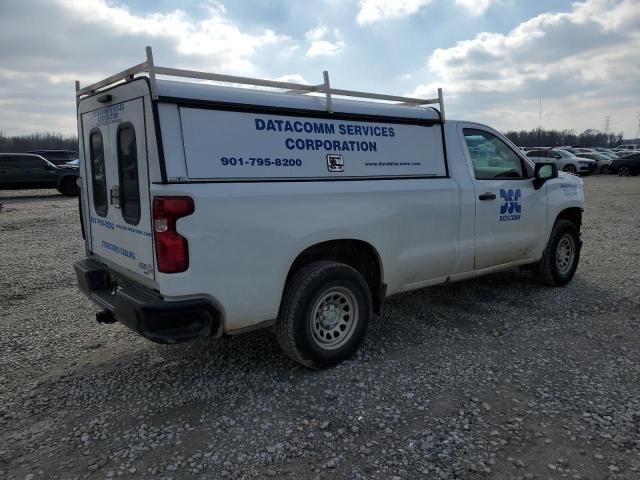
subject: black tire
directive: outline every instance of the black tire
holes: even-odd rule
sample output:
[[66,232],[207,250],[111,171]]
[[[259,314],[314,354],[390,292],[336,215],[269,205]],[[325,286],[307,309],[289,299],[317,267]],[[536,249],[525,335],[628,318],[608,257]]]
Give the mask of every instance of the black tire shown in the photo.
[[[543,283],[550,286],[563,286],[570,282],[574,275],[578,266],[581,247],[580,237],[577,226],[572,222],[568,220],[561,219],[556,221],[542,259],[537,266],[537,275],[539,280]],[[571,262],[567,265],[558,258],[563,256],[564,248],[560,246],[573,242],[574,252]],[[559,247],[563,248],[563,252],[559,252]]]
[[[372,313],[372,299],[368,284],[359,272],[345,264],[329,261],[320,261],[308,264],[295,274],[287,283],[275,328],[276,337],[281,347],[290,358],[308,368],[319,369],[335,365],[351,357],[359,347],[366,335]],[[339,307],[340,303],[323,303],[334,301],[336,295],[341,302],[341,291],[353,305],[353,315],[349,315],[350,309]],[[325,309],[336,308],[330,312],[333,317],[328,320],[322,315],[329,310],[318,311],[323,304]],[[341,324],[337,326],[323,327],[320,322],[331,321]],[[335,341],[339,342],[333,348],[329,343]],[[334,329],[323,333],[322,328]],[[344,324],[345,330],[338,332]],[[327,341],[327,347],[321,343]],[[338,292],[334,297],[331,292]],[[312,316],[316,317],[312,323]]]
[[576,174],[577,172],[577,170],[575,166],[570,164],[568,165],[566,165],[563,170],[568,173]]
[[602,175],[608,174],[610,173],[609,168],[607,165],[603,165],[600,170],[600,174],[604,174]]
[[76,177],[72,176],[68,176],[62,178],[59,184],[58,189],[59,192],[66,196],[73,197],[79,195],[79,189],[76,183]]
[[630,176],[630,170],[628,167],[624,166],[623,166],[618,169],[618,176]]

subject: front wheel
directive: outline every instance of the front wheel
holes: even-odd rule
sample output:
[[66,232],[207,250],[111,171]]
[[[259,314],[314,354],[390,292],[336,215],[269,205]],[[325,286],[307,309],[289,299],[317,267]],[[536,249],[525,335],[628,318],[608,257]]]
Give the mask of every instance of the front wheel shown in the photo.
[[277,340],[284,352],[295,361],[309,368],[318,369],[335,365],[352,356],[364,340],[372,313],[372,302],[370,290],[363,276],[356,270],[345,264],[329,261],[321,261],[309,264],[296,273],[287,283],[275,329]]
[[576,174],[577,172],[577,170],[575,166],[573,165],[566,165],[563,170],[568,173]]
[[630,170],[628,167],[624,166],[623,166],[619,168],[618,173],[619,176],[630,176]]
[[66,196],[70,196],[71,197],[79,195],[79,189],[76,183],[76,177],[69,176],[63,178],[60,182],[58,189],[59,192]]
[[541,282],[551,286],[563,286],[570,282],[574,275],[578,266],[581,246],[578,228],[572,221],[560,219],[556,223],[553,229],[546,249],[542,259],[538,264],[537,273]]

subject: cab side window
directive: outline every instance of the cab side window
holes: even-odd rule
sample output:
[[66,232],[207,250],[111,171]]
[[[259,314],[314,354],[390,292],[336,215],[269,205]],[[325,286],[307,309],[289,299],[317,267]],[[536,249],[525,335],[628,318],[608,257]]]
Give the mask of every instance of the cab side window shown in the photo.
[[24,156],[24,157],[20,159],[20,166],[26,169],[44,169],[48,164],[44,160],[37,157],[28,156]]
[[7,156],[0,156],[0,168],[9,168],[13,169],[21,167],[20,166],[19,157],[6,155]]
[[501,179],[522,179],[526,178],[520,157],[509,147],[501,140],[494,135],[488,132],[480,130],[467,128],[463,130],[464,136],[470,155],[473,165],[476,179],[480,180]]

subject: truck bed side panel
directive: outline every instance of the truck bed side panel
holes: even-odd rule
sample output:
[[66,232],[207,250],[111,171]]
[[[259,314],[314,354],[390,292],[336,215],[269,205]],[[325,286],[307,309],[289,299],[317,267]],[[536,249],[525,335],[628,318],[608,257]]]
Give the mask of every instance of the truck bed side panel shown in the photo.
[[459,255],[458,235],[459,197],[456,183],[452,178],[437,179],[321,182],[207,183],[152,185],[154,195],[191,195],[195,202],[195,213],[178,221],[178,229],[189,241],[191,263],[187,273],[169,275],[157,274],[156,278],[162,294],[171,297],[211,294],[216,303],[224,308],[226,332],[276,318],[287,273],[294,260],[305,248],[324,241],[339,239],[358,239],[370,243],[378,252],[383,263],[384,278],[389,294],[405,290],[426,280],[449,275]]

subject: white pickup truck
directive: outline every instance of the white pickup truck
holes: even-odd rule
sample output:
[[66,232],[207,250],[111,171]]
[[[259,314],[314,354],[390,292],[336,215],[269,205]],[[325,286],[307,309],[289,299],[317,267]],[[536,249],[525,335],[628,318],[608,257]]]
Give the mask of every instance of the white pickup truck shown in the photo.
[[[570,281],[577,268],[581,246],[580,231],[584,198],[581,178],[557,170],[555,164],[534,164],[499,132],[479,123],[445,120],[441,91],[436,99],[424,100],[333,89],[325,72],[324,83],[314,86],[220,75],[155,66],[149,47],[146,61],[102,81],[77,90],[81,181],[81,214],[87,258],[74,264],[80,289],[102,309],[96,316],[102,322],[120,321],[150,340],[165,344],[238,333],[261,326],[273,326],[280,345],[291,358],[312,369],[333,365],[351,356],[364,339],[372,314],[381,312],[385,297],[401,292],[474,277],[527,264],[547,285],[560,286]],[[269,87],[265,89],[234,88],[204,83],[156,79],[160,75]]]

